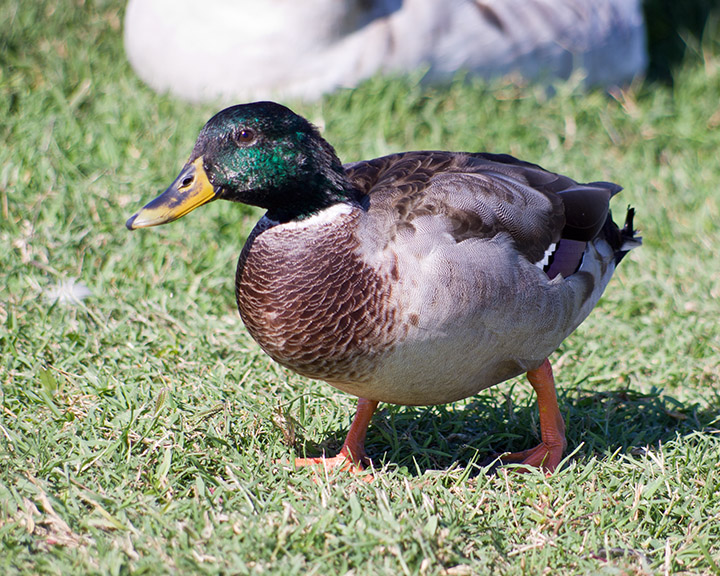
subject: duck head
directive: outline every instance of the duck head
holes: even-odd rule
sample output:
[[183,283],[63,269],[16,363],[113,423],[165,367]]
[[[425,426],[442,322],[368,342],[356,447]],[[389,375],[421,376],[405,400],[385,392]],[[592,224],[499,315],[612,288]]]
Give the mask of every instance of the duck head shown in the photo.
[[258,102],[228,107],[212,117],[202,129],[189,159],[169,188],[128,220],[126,226],[131,230],[172,222],[200,206],[216,199],[223,199],[258,206],[267,210],[269,218],[280,222],[305,218],[335,203],[352,201],[355,193],[347,180],[341,163],[331,145],[324,140],[312,124],[286,107],[273,102]]

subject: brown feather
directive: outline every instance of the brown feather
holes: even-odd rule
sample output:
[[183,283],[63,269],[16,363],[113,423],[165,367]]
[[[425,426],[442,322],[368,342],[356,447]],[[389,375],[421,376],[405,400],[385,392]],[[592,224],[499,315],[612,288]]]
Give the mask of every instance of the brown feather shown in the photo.
[[314,378],[359,382],[372,371],[367,361],[391,350],[387,345],[387,331],[393,322],[395,311],[390,305],[388,283],[356,256],[357,242],[350,233],[352,226],[342,228],[334,227],[330,234],[315,237],[309,244],[300,234],[287,229],[282,230],[282,250],[277,250],[277,237],[273,237],[275,226],[264,219],[254,230],[241,253],[236,274],[236,298],[242,319],[252,336],[273,359],[303,375]]

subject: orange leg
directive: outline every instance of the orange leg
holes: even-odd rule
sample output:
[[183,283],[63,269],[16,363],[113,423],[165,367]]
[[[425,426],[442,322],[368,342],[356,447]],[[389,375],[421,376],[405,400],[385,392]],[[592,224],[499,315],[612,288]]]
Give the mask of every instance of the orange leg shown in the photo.
[[541,366],[528,372],[527,376],[537,395],[539,412],[542,443],[535,448],[521,452],[508,454],[501,457],[502,462],[518,462],[528,466],[541,467],[548,472],[553,472],[559,464],[567,444],[565,437],[565,425],[558,406],[555,385],[550,363],[547,358]]
[[357,410],[349,431],[340,452],[335,457],[296,458],[295,463],[296,467],[322,465],[326,471],[339,466],[341,471],[349,471],[355,473],[362,471],[368,460],[364,446],[367,431],[371,418],[380,402],[359,397]]

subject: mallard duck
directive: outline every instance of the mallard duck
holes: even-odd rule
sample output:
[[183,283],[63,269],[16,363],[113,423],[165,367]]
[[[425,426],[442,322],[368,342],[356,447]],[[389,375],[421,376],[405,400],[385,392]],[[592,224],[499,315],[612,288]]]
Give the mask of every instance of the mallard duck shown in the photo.
[[[588,85],[612,87],[626,83],[644,72],[648,62],[642,0],[303,0],[204,0],[199,8],[197,0],[128,0],[124,23],[124,40],[127,57],[137,74],[155,90],[193,101],[242,100],[272,98],[315,99],[340,87],[350,88],[378,74],[404,74],[424,70],[425,81],[447,82],[460,70],[470,76],[488,78],[509,75],[544,81],[581,74]],[[189,43],[187,38],[202,38],[202,42]]]
[[606,181],[584,184],[505,154],[422,151],[406,152],[343,165],[334,150],[310,122],[278,103],[259,102],[228,107],[211,118],[201,131],[189,159],[169,188],[126,222],[130,230],[172,222],[207,202],[220,199],[257,206],[267,210],[250,235],[239,257],[235,285],[239,313],[250,334],[271,358],[301,375],[320,380],[359,398],[357,411],[339,455],[332,458],[297,458],[296,466],[319,464],[359,470],[368,462],[364,446],[367,427],[379,402],[407,405],[433,405],[453,402],[525,372],[537,394],[542,442],[534,449],[503,456],[503,460],[553,471],[560,462],[567,443],[548,356],[591,313],[622,257],[640,242],[633,229],[634,211],[630,207],[622,230],[611,219],[608,201],[622,188]]

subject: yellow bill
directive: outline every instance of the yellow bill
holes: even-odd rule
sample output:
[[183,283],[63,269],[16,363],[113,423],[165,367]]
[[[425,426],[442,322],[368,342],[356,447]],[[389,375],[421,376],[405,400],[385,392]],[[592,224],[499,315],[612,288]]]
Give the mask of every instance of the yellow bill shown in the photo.
[[186,164],[178,176],[165,192],[150,202],[128,220],[126,224],[127,228],[131,230],[164,224],[178,219],[198,207],[215,199],[216,195],[214,188],[208,178],[203,166],[203,157],[201,156],[191,163]]

